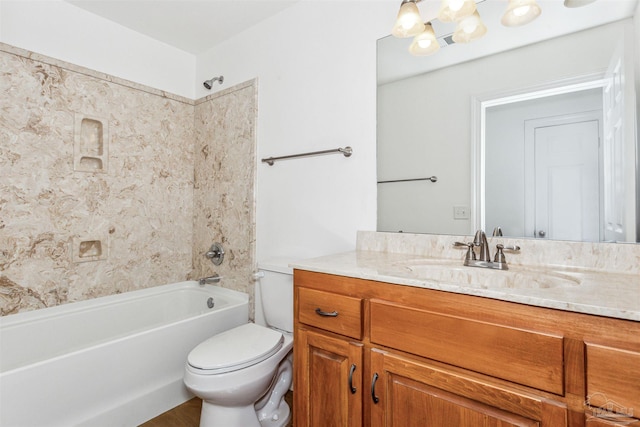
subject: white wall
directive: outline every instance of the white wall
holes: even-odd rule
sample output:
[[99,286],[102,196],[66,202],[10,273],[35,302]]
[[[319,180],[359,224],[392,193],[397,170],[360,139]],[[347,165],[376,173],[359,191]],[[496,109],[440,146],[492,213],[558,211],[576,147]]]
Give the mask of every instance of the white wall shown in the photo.
[[189,98],[195,98],[195,56],[148,37],[60,0],[0,0],[0,42],[82,66]]
[[[253,78],[258,77],[257,256],[258,262],[274,256],[307,257],[354,249],[357,229],[374,230],[376,225],[376,39],[388,34],[398,9],[398,1],[303,1],[270,19],[199,56],[197,63],[198,83],[220,73],[225,76],[225,87]],[[353,147],[354,153],[350,158],[334,155],[282,161],[270,166],[260,162],[261,158],[348,146]],[[208,94],[204,89],[199,89],[198,97]]]

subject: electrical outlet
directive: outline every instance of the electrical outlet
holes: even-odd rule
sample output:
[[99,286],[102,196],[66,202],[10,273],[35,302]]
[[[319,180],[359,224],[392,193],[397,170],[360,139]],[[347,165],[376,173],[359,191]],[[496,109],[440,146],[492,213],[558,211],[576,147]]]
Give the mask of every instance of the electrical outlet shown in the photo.
[[457,220],[464,219],[469,219],[470,217],[469,207],[465,206],[454,206],[453,211],[454,209],[454,213],[453,218]]

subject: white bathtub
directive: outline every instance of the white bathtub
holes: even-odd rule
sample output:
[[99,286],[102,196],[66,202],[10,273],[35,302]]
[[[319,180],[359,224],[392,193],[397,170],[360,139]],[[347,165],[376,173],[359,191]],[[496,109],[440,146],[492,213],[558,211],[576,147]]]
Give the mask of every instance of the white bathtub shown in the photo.
[[[69,426],[135,426],[191,398],[182,381],[184,364],[189,351],[199,343],[214,334],[248,322],[248,298],[246,294],[211,285],[201,286],[192,281],[162,286],[12,315],[0,317],[0,425],[4,427]],[[212,296],[215,306],[209,309],[207,301]]]

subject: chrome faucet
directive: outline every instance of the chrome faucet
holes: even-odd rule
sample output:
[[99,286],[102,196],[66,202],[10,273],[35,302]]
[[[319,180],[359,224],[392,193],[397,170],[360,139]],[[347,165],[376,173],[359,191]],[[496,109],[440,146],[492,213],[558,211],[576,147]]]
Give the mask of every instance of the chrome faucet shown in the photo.
[[[454,246],[463,246],[467,247],[467,252],[464,261],[464,266],[487,268],[503,270],[508,270],[508,267],[504,253],[504,250],[519,251],[520,247],[515,245],[513,246],[505,246],[500,243],[496,245],[496,252],[492,262],[486,233],[482,230],[478,230],[475,234],[473,242],[465,243],[455,241]],[[475,247],[479,247],[479,253],[477,256]]]
[[475,247],[479,247],[480,249],[479,257],[479,261],[491,262],[491,257],[488,244],[487,238],[485,232],[482,230],[478,230],[475,235],[473,243]]
[[211,276],[199,279],[199,285],[203,286],[207,284],[216,284],[220,282],[222,278],[216,273],[215,273]]

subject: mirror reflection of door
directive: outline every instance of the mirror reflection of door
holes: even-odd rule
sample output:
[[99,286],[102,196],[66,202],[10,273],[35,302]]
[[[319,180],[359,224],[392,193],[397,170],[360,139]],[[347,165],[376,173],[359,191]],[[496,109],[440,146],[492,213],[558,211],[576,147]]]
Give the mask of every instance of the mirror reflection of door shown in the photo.
[[600,175],[600,116],[599,112],[540,119],[528,122],[525,126],[525,151],[533,154],[525,158],[525,200],[529,202],[529,206],[525,208],[525,216],[530,220],[526,227],[531,236],[544,239],[586,241],[599,241],[601,232],[600,209],[601,204]]
[[[490,231],[499,225],[505,235],[564,240],[576,240],[599,241],[601,232],[601,190],[600,186],[601,154],[598,146],[601,132],[603,90],[601,81],[590,88],[515,101],[494,105],[486,108],[484,132],[485,139],[484,154],[485,173],[484,198],[484,227]],[[587,172],[578,174],[577,168],[570,172],[570,167],[583,152],[590,152]],[[564,144],[550,142],[559,140],[574,141],[561,135],[566,134],[571,135],[592,130],[593,136],[583,141]],[[583,178],[579,185],[584,185],[591,195],[571,200],[564,192],[576,197],[577,180]],[[589,220],[590,225],[576,224],[578,216]],[[570,208],[568,214],[560,214],[559,208],[566,205]],[[536,178],[536,163],[542,163],[538,169],[540,183]],[[540,144],[534,143],[537,132]],[[536,196],[536,189],[545,190]],[[593,148],[586,151],[584,144]],[[580,216],[575,212],[579,205]],[[544,149],[543,139],[548,140]],[[536,224],[536,217],[542,223]],[[585,234],[585,228],[591,231]]]

